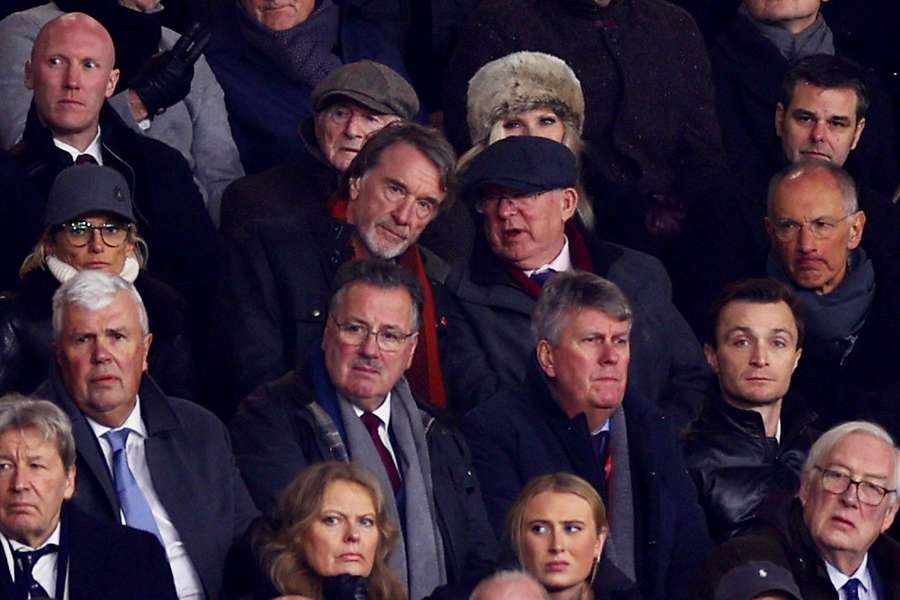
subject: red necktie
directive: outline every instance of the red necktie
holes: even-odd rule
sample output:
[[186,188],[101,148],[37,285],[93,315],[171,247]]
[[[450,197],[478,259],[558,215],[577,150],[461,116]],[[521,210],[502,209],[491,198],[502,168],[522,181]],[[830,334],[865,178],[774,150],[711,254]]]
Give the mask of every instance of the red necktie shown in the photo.
[[379,434],[379,428],[382,423],[380,418],[370,412],[364,412],[360,417],[370,436],[383,464],[390,481],[395,495],[398,491],[401,484],[401,480],[399,472],[390,453],[382,441]]

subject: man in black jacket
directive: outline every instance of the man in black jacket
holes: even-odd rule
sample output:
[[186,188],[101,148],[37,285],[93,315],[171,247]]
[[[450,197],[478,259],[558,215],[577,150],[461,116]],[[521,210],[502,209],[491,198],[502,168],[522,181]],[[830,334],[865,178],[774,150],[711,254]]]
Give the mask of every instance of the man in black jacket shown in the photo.
[[445,425],[417,404],[403,375],[411,363],[416,344],[422,342],[420,331],[423,306],[422,289],[415,277],[402,268],[389,262],[364,260],[348,263],[337,274],[320,352],[314,353],[298,370],[260,388],[243,402],[231,426],[238,462],[254,497],[264,511],[272,512],[279,495],[307,464],[324,460],[352,461],[370,468],[382,485],[389,510],[402,527],[401,540],[389,563],[415,599],[421,599],[443,584],[473,584],[490,570],[495,560],[496,543],[486,516],[478,483],[472,471],[467,447],[459,433]]
[[577,269],[593,272],[618,284],[634,306],[632,381],[646,399],[657,404],[679,425],[685,425],[698,414],[710,375],[697,339],[671,301],[670,280],[659,261],[642,253],[597,239],[581,227],[573,217],[578,200],[576,158],[564,145],[540,137],[510,137],[489,146],[471,162],[464,176],[463,194],[479,213],[478,234],[471,259],[448,276],[445,286],[457,302],[449,310],[447,345],[441,349],[450,393],[450,405],[461,413],[494,395],[502,385],[515,384],[523,380],[536,341],[530,333],[530,316],[541,291],[541,283],[553,272]]
[[2,275],[4,288],[11,288],[19,265],[42,232],[42,216],[50,187],[60,171],[75,164],[90,162],[114,168],[123,175],[131,188],[138,226],[150,249],[149,271],[179,290],[194,307],[205,307],[216,264],[218,244],[214,228],[186,161],[178,152],[162,143],[132,131],[106,103],[118,80],[118,70],[114,69],[115,53],[109,34],[95,19],[80,13],[70,13],[57,18],[45,25],[35,42],[25,82],[35,93],[21,142],[11,151],[41,202],[11,208],[13,221],[9,223]]
[[691,425],[682,440],[688,469],[694,479],[713,539],[721,542],[745,528],[762,505],[776,502],[786,507],[797,492],[802,464],[815,435],[809,426],[816,416],[804,410],[798,398],[784,399],[801,355],[804,326],[799,314],[800,307],[787,287],[771,279],[752,279],[734,283],[723,291],[711,309],[711,325],[704,348],[709,363],[718,376],[718,390],[711,393],[699,419]]

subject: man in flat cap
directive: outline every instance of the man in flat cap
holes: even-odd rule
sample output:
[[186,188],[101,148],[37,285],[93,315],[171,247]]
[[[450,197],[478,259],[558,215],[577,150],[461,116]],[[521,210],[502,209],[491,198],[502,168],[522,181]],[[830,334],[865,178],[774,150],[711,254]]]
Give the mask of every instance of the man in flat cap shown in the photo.
[[700,346],[687,324],[672,303],[669,279],[660,261],[645,254],[594,238],[574,218],[578,197],[576,189],[577,169],[575,156],[562,144],[536,137],[511,137],[491,145],[473,160],[463,177],[463,197],[473,205],[481,221],[470,261],[450,274],[445,285],[458,304],[451,309],[446,347],[441,347],[451,406],[463,411],[494,395],[502,386],[521,382],[536,343],[530,331],[530,317],[545,282],[556,272],[577,269],[592,272],[616,283],[634,305],[632,383],[646,398],[656,402],[677,425],[686,424],[698,413],[710,374]]

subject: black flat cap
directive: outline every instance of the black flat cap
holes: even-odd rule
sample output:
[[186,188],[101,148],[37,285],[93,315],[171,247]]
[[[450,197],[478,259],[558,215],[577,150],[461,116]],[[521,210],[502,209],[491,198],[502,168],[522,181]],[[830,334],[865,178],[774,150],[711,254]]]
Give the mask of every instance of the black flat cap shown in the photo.
[[44,225],[60,225],[82,215],[93,212],[107,212],[120,216],[129,222],[135,222],[130,190],[124,177],[117,171],[111,168],[97,165],[86,164],[66,168],[56,177],[50,190],[45,212]]
[[802,600],[802,596],[792,575],[788,570],[771,562],[770,561],[752,561],[734,568],[727,572],[720,580],[715,592],[715,600],[750,600],[765,592],[776,592],[788,595],[795,600]]
[[501,140],[487,147],[472,160],[462,177],[462,192],[464,198],[471,200],[487,186],[496,186],[527,193],[537,193],[557,189],[573,187],[577,184],[578,173],[576,157],[567,147],[562,144],[546,138],[525,136],[513,136]]

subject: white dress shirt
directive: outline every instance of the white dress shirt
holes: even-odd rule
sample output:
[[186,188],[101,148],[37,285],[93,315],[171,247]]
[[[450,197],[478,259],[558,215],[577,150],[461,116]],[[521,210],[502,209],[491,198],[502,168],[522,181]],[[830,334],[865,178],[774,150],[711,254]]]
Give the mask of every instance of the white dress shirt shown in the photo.
[[[398,471],[402,476],[402,472],[395,453],[392,447],[388,428],[390,423],[391,411],[391,393],[389,392],[380,406],[371,412],[380,419],[381,423],[379,424],[378,431],[379,437],[391,456]],[[360,418],[366,411],[359,409],[356,405],[352,405],[355,414]]]
[[565,272],[574,269],[571,258],[568,239],[564,235],[564,244],[559,254],[550,262],[535,269],[523,271],[526,277],[530,277],[536,273],[541,273],[550,269],[559,272]]
[[[172,521],[155,490],[145,454],[145,441],[147,437],[147,431],[140,414],[140,400],[138,397],[133,411],[119,429],[127,428],[131,430],[125,448],[128,464],[147,501],[163,541],[167,557],[173,576],[179,599],[203,599],[205,596],[200,578]],[[107,464],[112,474],[112,450],[108,440],[102,435],[112,429],[87,418],[89,424],[99,442]],[[124,514],[120,511],[121,523],[125,524]]]
[[[56,593],[57,573],[57,561],[58,553],[54,552],[39,557],[32,569],[32,579],[40,585],[51,597]],[[60,545],[60,524],[57,522],[57,526],[45,542],[36,548],[20,543],[0,533],[4,553],[11,580],[15,582],[15,565],[13,552],[21,550],[26,551],[38,550],[49,544]],[[65,594],[68,596],[68,589]]]
[[845,575],[825,560],[826,571],[833,586],[838,592],[839,600],[847,600],[846,594],[841,588],[851,579],[857,579],[861,584],[858,589],[859,600],[878,600],[878,596],[873,588],[871,576],[867,567],[868,554],[866,554],[857,570],[849,576]]
[[91,143],[83,152],[72,146],[54,138],[53,142],[56,147],[65,151],[71,155],[73,161],[77,160],[77,157],[83,154],[87,154],[93,157],[96,161],[98,165],[103,165],[102,152],[100,142],[100,128],[98,124],[97,134]]

